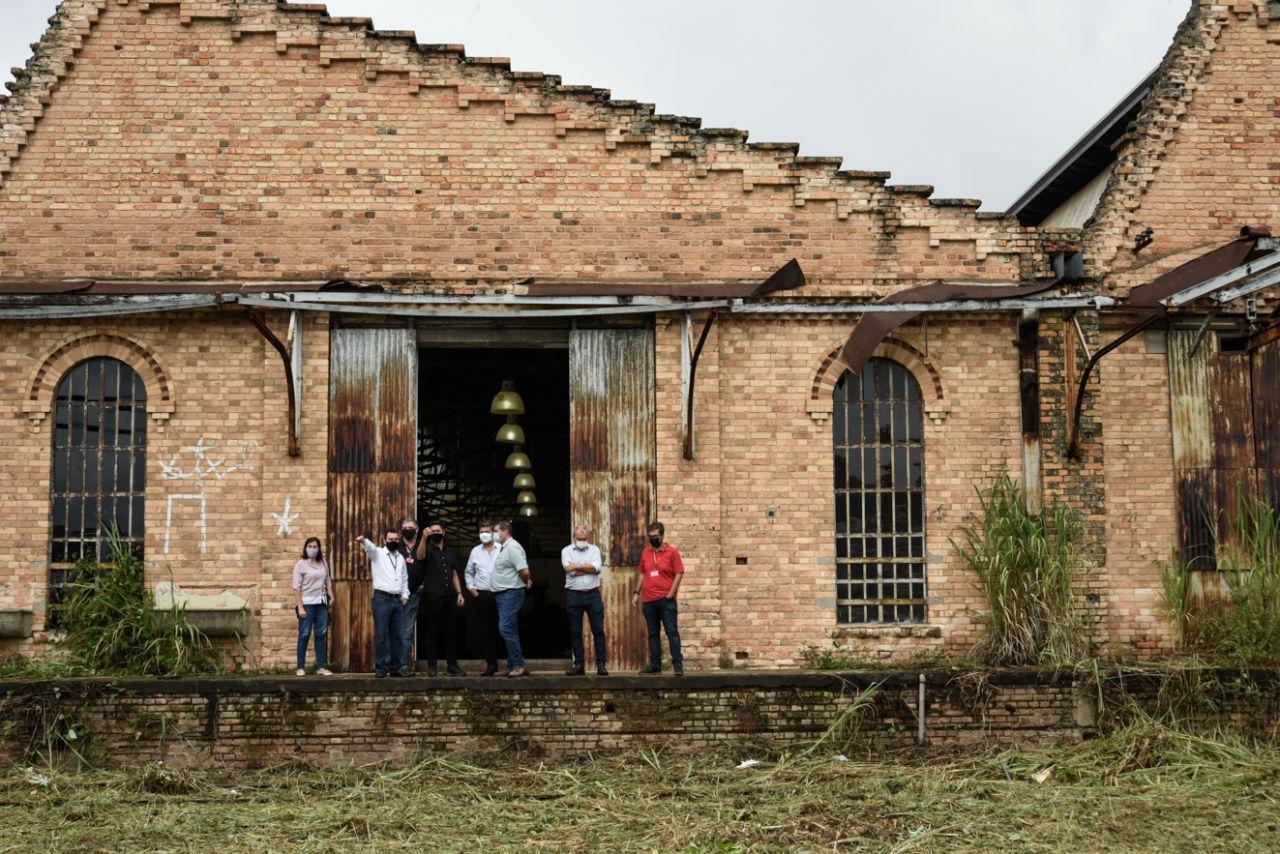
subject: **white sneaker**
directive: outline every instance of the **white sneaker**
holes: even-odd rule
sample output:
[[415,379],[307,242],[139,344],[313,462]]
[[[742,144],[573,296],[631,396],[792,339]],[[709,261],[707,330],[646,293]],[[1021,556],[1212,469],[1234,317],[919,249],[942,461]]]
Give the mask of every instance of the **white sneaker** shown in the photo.
[[301,669],[301,668],[296,670],[296,676],[297,676],[301,677],[306,675],[305,669]]
[[325,668],[318,668],[315,674],[322,676],[332,676],[333,672]]

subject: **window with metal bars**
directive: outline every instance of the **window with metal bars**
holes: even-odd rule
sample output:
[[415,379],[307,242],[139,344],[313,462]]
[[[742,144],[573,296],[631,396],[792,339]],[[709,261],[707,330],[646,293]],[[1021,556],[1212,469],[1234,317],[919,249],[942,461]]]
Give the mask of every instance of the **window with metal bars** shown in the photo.
[[124,544],[141,556],[143,544],[147,425],[146,388],[134,369],[115,359],[102,357],[82,361],[70,369],[60,382],[56,391],[51,486],[50,601],[55,605],[67,572],[80,560],[108,562],[111,558],[107,532],[114,527]]
[[925,549],[923,407],[919,385],[907,369],[891,360],[871,358],[859,373],[846,372],[834,388],[833,425],[836,552],[837,623],[845,624],[874,624],[922,622],[926,619],[926,568]]

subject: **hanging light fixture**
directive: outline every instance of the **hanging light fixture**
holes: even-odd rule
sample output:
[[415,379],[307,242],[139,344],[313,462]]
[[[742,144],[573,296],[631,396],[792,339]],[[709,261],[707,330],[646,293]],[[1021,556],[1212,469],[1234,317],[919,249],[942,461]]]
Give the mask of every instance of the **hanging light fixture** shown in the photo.
[[519,492],[516,498],[517,505],[537,504],[535,493],[529,490],[524,490]]
[[525,504],[520,507],[519,511],[519,515],[523,517],[533,517],[538,515],[536,504]]
[[519,415],[526,412],[522,398],[515,390],[515,380],[502,380],[501,389],[492,400],[490,410],[491,414],[504,415]]
[[495,439],[499,443],[522,445],[525,441],[525,435],[523,429],[517,422],[517,416],[513,415],[509,415],[505,424],[501,425],[498,430]]
[[528,472],[521,472],[514,477],[513,488],[520,490],[532,489],[536,487],[536,482],[533,475]]
[[522,445],[516,444],[506,460],[505,468],[510,470],[525,471],[531,469],[531,462],[528,456],[524,451]]

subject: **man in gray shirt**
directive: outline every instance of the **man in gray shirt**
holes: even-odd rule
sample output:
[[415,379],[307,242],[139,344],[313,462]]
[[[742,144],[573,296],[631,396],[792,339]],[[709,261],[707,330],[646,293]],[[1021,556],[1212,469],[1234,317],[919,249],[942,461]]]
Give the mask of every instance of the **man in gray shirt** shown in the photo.
[[594,642],[597,675],[608,676],[606,665],[606,641],[604,629],[604,614],[601,587],[602,556],[599,548],[590,542],[588,529],[582,525],[574,529],[574,542],[562,550],[562,562],[566,575],[566,605],[573,662],[566,675],[572,676],[585,674],[584,649],[582,634],[582,616],[587,615]]
[[496,526],[501,549],[494,559],[490,582],[490,588],[495,596],[499,618],[499,630],[507,648],[508,677],[520,677],[527,676],[519,635],[519,614],[524,602],[526,590],[533,585],[524,548],[513,538],[510,521],[503,521]]

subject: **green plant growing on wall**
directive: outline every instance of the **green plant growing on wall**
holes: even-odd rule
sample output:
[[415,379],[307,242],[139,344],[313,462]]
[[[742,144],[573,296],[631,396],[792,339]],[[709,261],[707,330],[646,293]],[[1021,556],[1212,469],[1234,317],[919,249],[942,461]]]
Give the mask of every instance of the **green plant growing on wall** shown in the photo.
[[978,520],[961,528],[962,543],[952,542],[966,565],[975,573],[991,609],[980,617],[985,631],[972,653],[982,663],[1008,665],[1074,662],[1088,656],[1090,645],[1086,622],[1076,610],[1073,599],[1075,581],[1085,572],[1084,527],[1075,510],[1054,503],[1035,515],[1027,510],[1022,492],[1007,475],[1002,475],[987,490],[977,489],[982,512]]
[[1214,531],[1221,595],[1197,595],[1191,584],[1191,569],[1179,555],[1159,564],[1163,583],[1163,604],[1179,635],[1179,645],[1185,651],[1242,664],[1280,663],[1280,511],[1267,500],[1246,497],[1241,491],[1236,511],[1225,537]]
[[91,672],[167,676],[217,671],[222,668],[208,639],[187,621],[184,613],[178,607],[157,616],[144,581],[143,562],[113,530],[108,530],[108,536],[112,557],[109,565],[80,564],[70,573],[64,588],[61,621],[64,631],[62,642],[75,662]]

